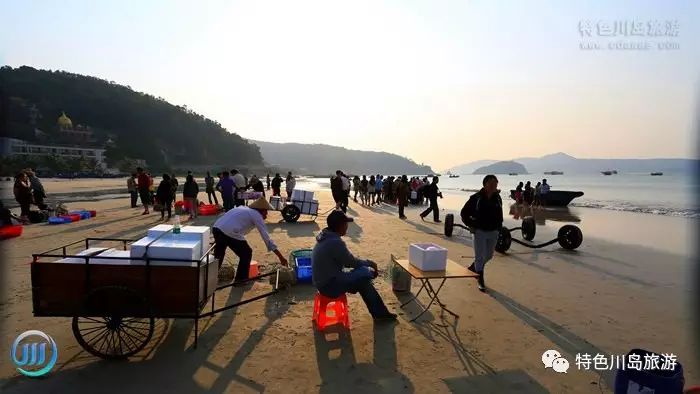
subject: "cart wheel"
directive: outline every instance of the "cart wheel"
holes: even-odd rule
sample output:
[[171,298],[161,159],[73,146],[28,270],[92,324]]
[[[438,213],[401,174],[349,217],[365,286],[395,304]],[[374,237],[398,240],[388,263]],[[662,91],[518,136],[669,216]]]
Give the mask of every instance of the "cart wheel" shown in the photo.
[[79,344],[88,352],[98,357],[106,359],[123,359],[133,355],[142,350],[152,337],[154,329],[154,318],[150,316],[145,298],[132,289],[119,286],[108,286],[98,288],[89,293],[86,299],[83,314],[73,317],[72,328],[75,337]]
[[282,210],[282,215],[285,221],[290,222],[296,222],[299,218],[301,213],[299,208],[295,205],[291,204],[290,205],[286,205]]
[[583,236],[581,230],[577,226],[573,225],[564,225],[558,232],[558,241],[561,247],[568,250],[573,250],[579,247],[583,240]]
[[523,218],[521,228],[521,233],[522,237],[526,240],[531,241],[535,238],[536,232],[536,224],[534,218],[530,216]]
[[444,233],[447,237],[451,237],[453,233],[454,221],[454,215],[452,214],[447,214],[445,218],[444,229]]
[[510,247],[512,242],[511,237],[510,231],[505,227],[501,227],[499,231],[498,238],[496,243],[495,250],[501,253],[505,253]]

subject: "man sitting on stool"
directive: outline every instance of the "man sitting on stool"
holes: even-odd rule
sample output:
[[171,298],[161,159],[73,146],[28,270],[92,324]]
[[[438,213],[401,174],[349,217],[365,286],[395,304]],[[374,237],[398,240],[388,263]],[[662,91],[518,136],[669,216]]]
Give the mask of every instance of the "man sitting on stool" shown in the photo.
[[225,256],[226,248],[231,248],[240,260],[236,272],[234,282],[242,282],[248,279],[248,274],[253,251],[245,239],[245,235],[256,226],[267,247],[268,251],[274,252],[282,265],[287,265],[287,259],[279,252],[275,243],[271,240],[264,223],[267,216],[267,211],[274,208],[262,197],[247,206],[240,206],[230,210],[218,219],[213,225],[212,232],[215,240],[214,257],[218,260],[220,268]]
[[[370,260],[363,260],[355,258],[350,252],[341,237],[346,235],[349,221],[353,223],[353,219],[348,217],[340,210],[335,210],[327,217],[327,227],[316,237],[317,241],[312,253],[312,276],[313,284],[322,295],[332,298],[336,298],[345,293],[360,293],[370,313],[375,321],[395,321],[397,315],[390,312],[386,307],[381,297],[374,287],[372,281],[377,275],[377,264]],[[350,272],[343,272],[344,267],[353,268]]]

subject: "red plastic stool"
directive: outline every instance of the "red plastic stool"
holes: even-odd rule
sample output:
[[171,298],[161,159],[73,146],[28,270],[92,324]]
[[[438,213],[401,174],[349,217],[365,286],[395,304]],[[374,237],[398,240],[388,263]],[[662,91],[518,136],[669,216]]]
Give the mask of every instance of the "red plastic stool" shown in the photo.
[[[319,331],[323,331],[327,326],[341,323],[345,328],[350,329],[349,312],[346,295],[344,294],[336,298],[327,297],[317,292],[314,298],[314,308],[312,320],[316,322],[317,327]],[[329,308],[332,308],[333,314],[329,315]]]

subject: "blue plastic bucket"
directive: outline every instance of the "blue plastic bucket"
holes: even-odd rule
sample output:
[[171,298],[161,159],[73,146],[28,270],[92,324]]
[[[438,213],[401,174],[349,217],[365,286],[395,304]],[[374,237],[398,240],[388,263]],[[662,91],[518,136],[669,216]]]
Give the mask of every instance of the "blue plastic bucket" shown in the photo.
[[67,219],[62,217],[49,217],[48,219],[48,223],[51,224],[60,224],[69,223],[71,219]]

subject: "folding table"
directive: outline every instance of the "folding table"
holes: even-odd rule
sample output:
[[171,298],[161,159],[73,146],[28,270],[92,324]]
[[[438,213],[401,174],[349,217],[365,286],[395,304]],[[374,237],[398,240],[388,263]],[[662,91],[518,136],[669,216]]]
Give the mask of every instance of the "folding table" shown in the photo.
[[[464,267],[453,261],[448,259],[446,269],[442,271],[423,271],[413,265],[406,259],[398,259],[392,254],[390,259],[405,270],[414,278],[421,281],[422,284],[418,292],[412,298],[401,305],[402,308],[411,302],[418,299],[417,298],[424,288],[428,294],[430,301],[424,309],[416,316],[410,320],[412,322],[416,320],[426,312],[435,301],[443,311],[446,311],[457,318],[460,318],[457,314],[448,309],[444,303],[439,299],[438,294],[447,279],[452,278],[478,278],[478,275]],[[435,290],[430,281],[432,279],[442,279],[439,286]]]

